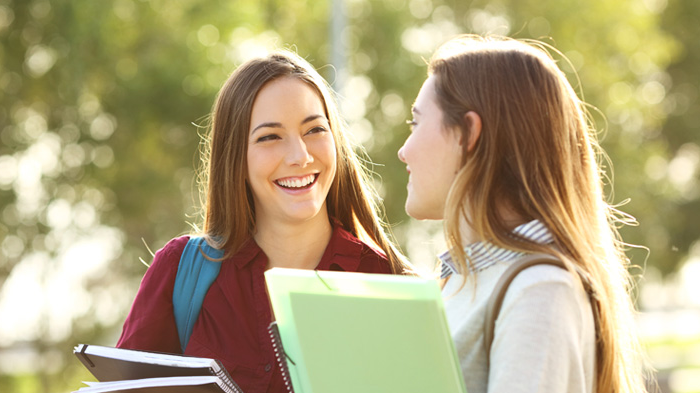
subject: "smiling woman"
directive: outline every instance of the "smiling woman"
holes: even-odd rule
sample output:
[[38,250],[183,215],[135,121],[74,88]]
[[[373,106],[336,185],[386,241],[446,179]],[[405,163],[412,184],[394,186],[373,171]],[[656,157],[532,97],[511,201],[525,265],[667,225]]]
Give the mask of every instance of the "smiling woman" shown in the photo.
[[[142,282],[118,343],[118,347],[164,352],[182,352],[189,355],[220,359],[243,391],[268,392],[285,391],[284,383],[266,330],[273,318],[266,290],[264,271],[272,267],[278,267],[380,273],[402,273],[407,266],[389,238],[379,216],[378,201],[360,161],[348,139],[330,88],[308,63],[293,53],[279,52],[245,63],[234,72],[219,92],[212,114],[212,121],[203,155],[202,192],[206,201],[203,211],[202,232],[174,239],[158,251]],[[190,337],[183,349],[174,319],[173,297],[178,295],[174,285],[183,251],[191,236],[202,236],[211,247],[221,250],[220,271],[208,290]]]
[[[290,227],[298,227],[298,220],[303,221],[306,228],[328,234],[329,221],[326,206],[326,199],[336,173],[336,151],[334,141],[321,97],[310,85],[292,77],[285,77],[271,82],[262,88],[255,100],[251,116],[251,131],[247,155],[247,162],[249,169],[249,181],[256,209],[257,237],[258,243],[267,241],[260,238],[264,234],[274,235],[269,239],[274,245],[284,222]],[[270,260],[270,265],[277,265]],[[311,257],[306,260],[319,259]]]

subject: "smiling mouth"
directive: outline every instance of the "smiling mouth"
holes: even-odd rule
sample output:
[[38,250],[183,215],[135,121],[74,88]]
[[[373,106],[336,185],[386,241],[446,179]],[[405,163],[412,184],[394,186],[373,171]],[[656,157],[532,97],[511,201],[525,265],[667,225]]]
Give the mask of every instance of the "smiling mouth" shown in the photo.
[[319,173],[309,175],[300,177],[292,177],[279,179],[274,181],[277,185],[283,188],[293,190],[298,190],[307,189],[313,186],[318,178]]

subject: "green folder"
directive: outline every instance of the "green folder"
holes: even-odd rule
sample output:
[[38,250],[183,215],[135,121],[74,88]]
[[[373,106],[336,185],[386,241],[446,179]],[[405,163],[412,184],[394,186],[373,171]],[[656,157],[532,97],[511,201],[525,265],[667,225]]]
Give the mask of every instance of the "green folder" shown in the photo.
[[265,273],[270,298],[295,393],[419,392],[466,393],[464,381],[446,319],[440,291],[436,280],[405,276],[273,268]]

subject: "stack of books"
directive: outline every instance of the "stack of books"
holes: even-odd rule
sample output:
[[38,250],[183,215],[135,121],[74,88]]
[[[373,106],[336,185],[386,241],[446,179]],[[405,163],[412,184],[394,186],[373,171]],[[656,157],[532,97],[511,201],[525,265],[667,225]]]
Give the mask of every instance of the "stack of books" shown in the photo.
[[85,382],[88,386],[80,388],[77,392],[84,393],[125,392],[154,393],[158,392],[185,393],[244,393],[232,379],[219,360],[143,351],[130,350],[101,346],[81,344],[74,348],[74,353],[99,382]]

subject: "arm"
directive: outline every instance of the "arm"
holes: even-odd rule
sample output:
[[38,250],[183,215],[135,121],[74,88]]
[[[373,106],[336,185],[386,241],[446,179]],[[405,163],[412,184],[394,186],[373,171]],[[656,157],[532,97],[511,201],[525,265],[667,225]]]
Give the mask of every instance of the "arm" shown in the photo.
[[571,274],[557,267],[537,266],[524,271],[512,282],[497,321],[494,341],[491,350],[491,363],[489,371],[489,392],[591,392],[592,388],[595,359],[595,335],[590,305],[583,289],[579,287]]
[[188,239],[187,237],[181,237],[171,241],[164,247],[156,253],[153,262],[146,272],[144,276],[128,316],[124,324],[121,336],[116,347],[161,352],[176,353],[181,352],[177,329],[174,321],[172,299],[174,282],[181,254]]

